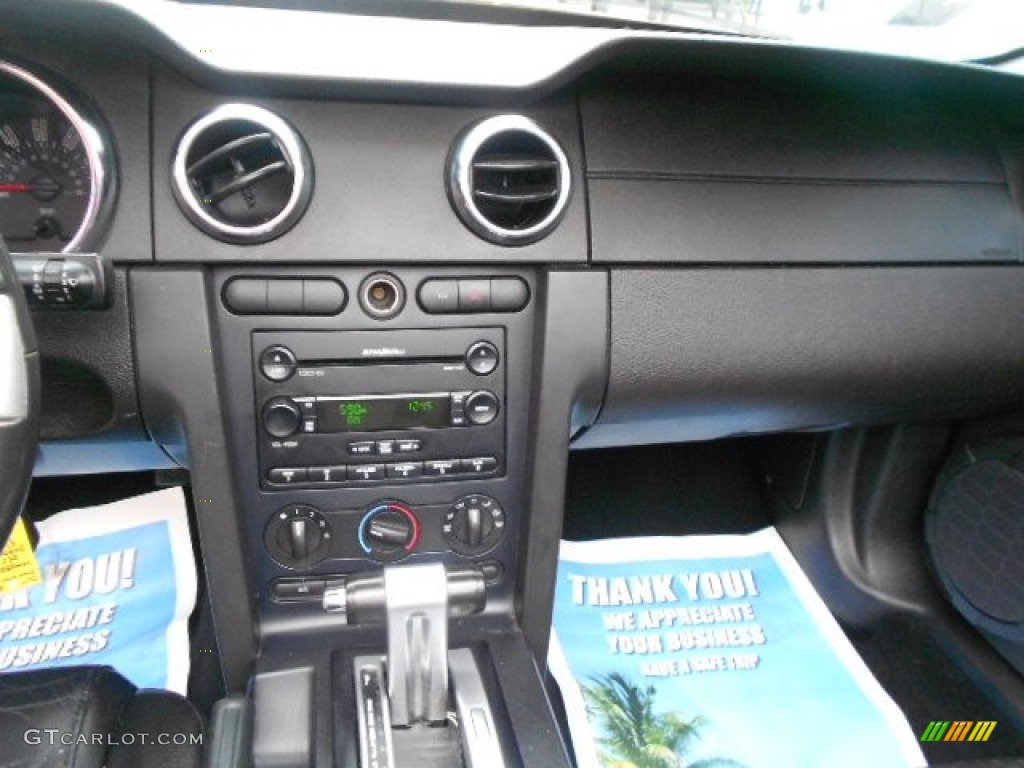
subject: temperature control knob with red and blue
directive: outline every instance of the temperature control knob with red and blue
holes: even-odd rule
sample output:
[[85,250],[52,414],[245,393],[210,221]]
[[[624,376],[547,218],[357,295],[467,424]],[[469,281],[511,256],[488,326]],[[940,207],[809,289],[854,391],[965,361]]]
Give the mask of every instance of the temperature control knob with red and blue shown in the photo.
[[368,510],[359,526],[359,544],[366,554],[379,561],[392,562],[402,559],[415,550],[421,536],[421,525],[415,514],[405,505],[398,501],[379,502]]

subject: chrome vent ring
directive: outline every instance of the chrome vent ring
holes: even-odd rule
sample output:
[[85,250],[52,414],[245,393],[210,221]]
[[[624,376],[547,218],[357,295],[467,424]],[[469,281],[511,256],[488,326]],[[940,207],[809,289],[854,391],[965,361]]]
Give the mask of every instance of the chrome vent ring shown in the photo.
[[304,214],[312,194],[313,167],[309,152],[299,134],[282,117],[255,105],[233,103],[219,106],[194,121],[179,140],[172,165],[172,190],[181,209],[196,226],[216,239],[238,244],[254,244],[269,241],[287,232]]
[[452,207],[465,225],[483,239],[505,246],[524,245],[538,241],[553,231],[564,214],[571,195],[571,174],[566,154],[557,141],[534,121],[521,115],[502,115],[489,118],[475,124],[458,137],[449,154],[446,172],[446,187]]

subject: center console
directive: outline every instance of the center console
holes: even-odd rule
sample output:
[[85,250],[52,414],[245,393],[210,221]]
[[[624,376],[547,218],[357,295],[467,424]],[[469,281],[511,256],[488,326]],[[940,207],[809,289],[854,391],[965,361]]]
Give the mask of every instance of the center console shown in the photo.
[[347,577],[390,565],[431,563],[480,567],[487,581],[487,616],[509,612],[525,496],[533,347],[535,276],[530,270],[493,269],[482,272],[419,267],[390,269],[333,268],[217,270],[210,286],[217,309],[220,354],[229,402],[228,420],[247,540],[248,563],[258,595],[263,641],[304,632],[334,634],[338,626],[320,608],[324,590]]
[[529,445],[537,411],[535,355],[539,277],[533,269],[488,268],[482,271],[417,266],[394,268],[220,268],[207,281],[208,303],[215,308],[214,354],[228,407],[225,418],[249,579],[255,594],[259,655],[251,686],[253,762],[265,766],[521,765],[539,737],[557,766],[565,757],[536,668],[516,620],[516,596],[532,470]]

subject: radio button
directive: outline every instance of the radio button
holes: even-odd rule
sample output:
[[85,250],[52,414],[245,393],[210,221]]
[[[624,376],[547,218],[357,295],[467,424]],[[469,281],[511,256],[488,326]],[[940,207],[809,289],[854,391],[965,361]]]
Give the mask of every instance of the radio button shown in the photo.
[[499,362],[499,356],[498,351],[494,345],[486,341],[479,341],[472,345],[465,354],[466,365],[472,373],[481,376],[489,375],[495,371]]
[[396,441],[396,453],[401,454],[415,453],[421,450],[422,445],[421,440],[411,439],[409,440],[400,440]]
[[302,432],[307,434],[311,434],[316,432],[316,419],[311,418],[303,419],[302,428]]
[[268,469],[267,478],[270,483],[277,485],[293,485],[306,482],[308,476],[306,468],[283,468],[280,467]]
[[402,462],[398,463],[392,463],[387,465],[387,477],[397,479],[410,479],[418,477],[423,474],[423,466],[422,462]]
[[483,457],[479,458],[463,459],[461,462],[461,472],[465,474],[486,474],[495,471],[497,467],[497,460],[492,457]]
[[262,375],[272,381],[281,382],[290,378],[295,372],[297,365],[297,361],[294,355],[288,348],[281,346],[273,346],[264,350],[259,357],[259,365]]
[[364,465],[349,465],[347,471],[347,476],[350,481],[377,481],[385,479],[386,471],[384,464],[366,464]]
[[375,455],[377,451],[377,444],[372,441],[366,441],[362,442],[355,442],[349,443],[347,449],[349,454],[354,455]]
[[492,392],[482,390],[473,393],[466,399],[465,408],[466,416],[470,423],[479,426],[487,425],[494,421],[498,415],[499,405],[498,399]]
[[463,392],[452,392],[450,396],[450,424],[453,426],[466,426],[468,422],[466,417],[465,406],[466,400],[472,392],[465,391]]
[[343,465],[335,465],[331,466],[308,467],[308,478],[310,482],[321,484],[334,483],[340,483],[346,480],[346,467]]
[[458,474],[460,470],[460,461],[455,458],[450,460],[433,460],[424,462],[424,475],[438,477]]
[[377,442],[376,446],[378,455],[393,455],[395,452],[395,440],[383,440]]

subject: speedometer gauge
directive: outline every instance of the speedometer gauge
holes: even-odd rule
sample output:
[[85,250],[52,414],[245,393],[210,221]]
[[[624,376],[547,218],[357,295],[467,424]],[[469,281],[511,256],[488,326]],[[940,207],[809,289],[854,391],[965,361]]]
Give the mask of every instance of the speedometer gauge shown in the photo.
[[112,202],[113,178],[112,158],[94,117],[74,106],[65,95],[23,68],[0,59],[0,232],[12,252],[74,252],[96,247]]

